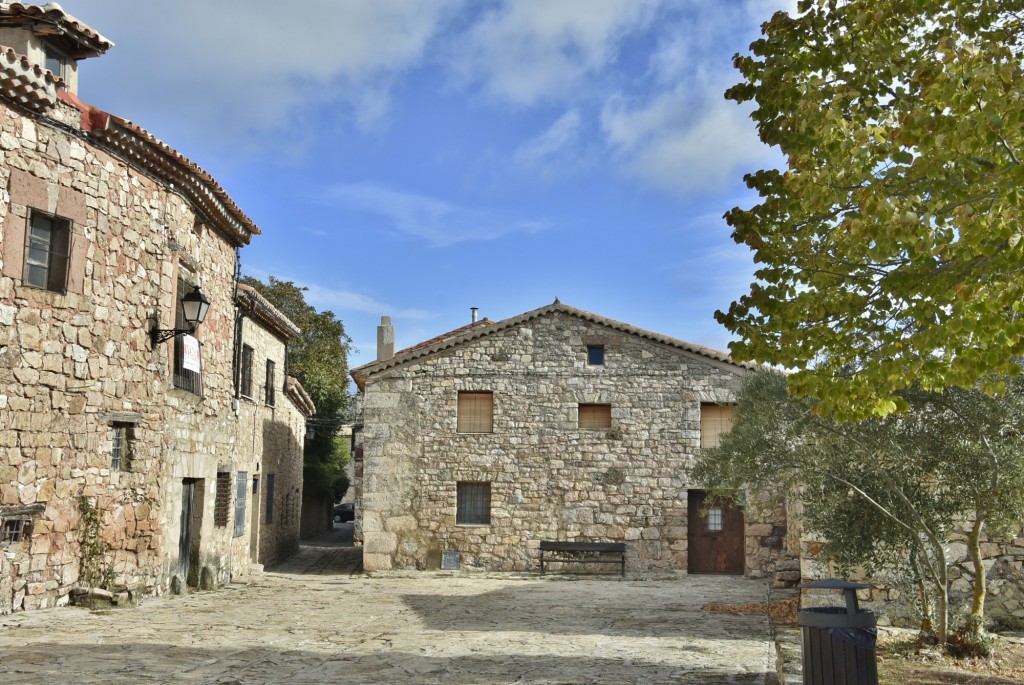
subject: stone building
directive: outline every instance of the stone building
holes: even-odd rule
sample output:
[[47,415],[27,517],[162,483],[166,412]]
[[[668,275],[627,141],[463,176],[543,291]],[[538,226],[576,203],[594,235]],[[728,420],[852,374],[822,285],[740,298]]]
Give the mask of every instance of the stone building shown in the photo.
[[394,354],[394,333],[386,316],[379,331],[378,360],[351,371],[361,393],[362,417],[356,432],[357,537],[362,538],[364,569],[437,568],[444,552],[457,553],[462,568],[516,571],[536,569],[541,540],[626,542],[628,574],[679,571],[763,575],[774,570],[775,561],[787,556],[785,507],[781,501],[749,501],[745,511],[704,502],[705,493],[687,480],[685,469],[699,446],[712,444],[731,423],[731,404],[747,367],[733,362],[725,354],[569,307],[558,302],[500,322],[479,321]]
[[[101,56],[113,43],[58,7],[0,3],[0,77],[0,612],[65,604],[74,589],[99,588],[121,601],[191,585],[211,587],[249,571],[253,554],[251,487],[268,444],[252,439],[252,425],[266,426],[266,411],[245,423],[236,396],[237,356],[241,333],[259,338],[236,319],[236,277],[239,249],[260,231],[209,174],[137,125],[80,102],[75,93],[78,60]],[[189,334],[167,334],[158,342],[154,330],[186,329],[179,300],[199,287],[210,303],[206,319]],[[290,414],[277,419],[301,437],[301,420]]]
[[299,329],[254,289],[239,283],[237,299],[239,310],[238,322],[240,342],[236,391],[239,404],[238,428],[241,452],[254,455],[248,470],[237,472],[238,488],[247,477],[252,499],[249,509],[248,539],[242,539],[243,552],[250,552],[253,564],[272,565],[292,555],[299,547],[303,474],[303,440],[306,419],[315,414],[315,406],[299,382],[286,374],[287,342],[300,336]]

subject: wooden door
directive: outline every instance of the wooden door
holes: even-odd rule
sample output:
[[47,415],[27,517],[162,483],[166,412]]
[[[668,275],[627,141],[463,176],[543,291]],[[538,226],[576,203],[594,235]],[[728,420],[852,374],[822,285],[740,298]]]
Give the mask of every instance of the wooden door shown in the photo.
[[192,528],[195,485],[195,479],[182,479],[182,492],[180,524],[178,567],[177,571],[184,581],[188,580],[193,542],[193,532]]
[[724,502],[709,502],[705,490],[688,490],[688,573],[743,575],[744,571],[744,525],[742,508],[734,503]]

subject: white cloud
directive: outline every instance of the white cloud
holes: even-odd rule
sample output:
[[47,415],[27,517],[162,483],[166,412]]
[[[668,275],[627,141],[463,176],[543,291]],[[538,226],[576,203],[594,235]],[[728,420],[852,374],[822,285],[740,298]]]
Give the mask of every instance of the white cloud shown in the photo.
[[749,109],[723,99],[721,87],[711,87],[705,92],[680,91],[661,95],[648,102],[635,104],[620,97],[610,99],[602,112],[601,123],[608,145],[618,154],[626,172],[648,183],[681,195],[691,195],[709,190],[726,189],[742,172],[777,163],[776,155],[762,144],[748,115]]
[[392,228],[400,232],[423,240],[434,246],[441,247],[464,242],[495,239],[516,233],[533,233],[546,229],[547,225],[540,221],[509,218],[493,212],[463,207],[431,197],[401,191],[371,183],[355,183],[335,186],[328,189],[323,196],[326,201],[349,210],[360,211],[384,217]]
[[530,167],[540,166],[550,161],[579,139],[581,130],[581,117],[578,110],[572,109],[557,119],[551,126],[538,136],[521,144],[514,154],[515,160],[521,164]]
[[107,56],[83,63],[82,95],[94,105],[146,122],[158,120],[165,110],[193,120],[197,130],[206,127],[226,136],[281,127],[308,106],[337,101],[349,104],[359,122],[367,124],[387,113],[389,81],[397,74],[419,63],[448,12],[459,3],[454,0],[380,0],[340,3],[335,0],[307,0],[288,4],[275,0],[247,0],[243,3],[184,0],[152,3],[135,0],[80,0],[71,11],[117,44]]
[[305,301],[319,311],[330,310],[340,317],[347,318],[350,312],[359,312],[376,315],[389,312],[393,317],[414,320],[428,320],[434,316],[425,310],[412,308],[400,309],[381,301],[370,295],[347,290],[333,288],[293,278],[290,274],[247,263],[244,268],[244,275],[266,282],[272,274],[277,280],[293,282],[297,287],[305,288]]
[[499,99],[522,105],[531,105],[547,99],[573,99],[576,89],[585,78],[599,72],[615,60],[620,42],[628,33],[648,25],[658,4],[658,0],[516,0],[487,11],[469,30],[453,53],[450,67],[464,83],[481,85],[484,91]]

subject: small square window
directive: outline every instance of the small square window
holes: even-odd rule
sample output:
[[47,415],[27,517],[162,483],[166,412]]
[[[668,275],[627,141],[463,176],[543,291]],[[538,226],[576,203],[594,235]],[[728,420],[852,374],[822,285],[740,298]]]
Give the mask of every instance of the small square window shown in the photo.
[[605,347],[602,345],[587,345],[587,364],[591,366],[605,365]]
[[7,545],[22,542],[29,539],[31,532],[31,521],[24,519],[12,519],[3,521],[2,529],[0,529],[0,544]]
[[493,392],[458,392],[458,400],[457,433],[493,433]]
[[611,404],[580,404],[578,408],[578,424],[580,429],[611,429]]
[[490,525],[490,517],[491,484],[487,482],[458,482],[457,487],[457,508],[456,523],[460,525]]
[[134,438],[134,424],[117,422],[112,425],[111,469],[117,471],[129,471],[131,468],[132,450]]
[[69,220],[54,216],[32,211],[26,238],[23,281],[27,284],[39,288],[62,293],[66,288],[67,272],[70,250],[71,224]]

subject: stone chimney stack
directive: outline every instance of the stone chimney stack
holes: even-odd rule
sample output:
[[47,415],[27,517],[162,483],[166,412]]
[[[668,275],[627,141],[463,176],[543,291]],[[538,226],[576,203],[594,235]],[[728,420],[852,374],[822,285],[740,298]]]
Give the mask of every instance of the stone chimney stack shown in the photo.
[[394,345],[395,339],[395,332],[389,316],[382,316],[380,324],[377,329],[377,361],[385,361],[393,358],[395,353]]

